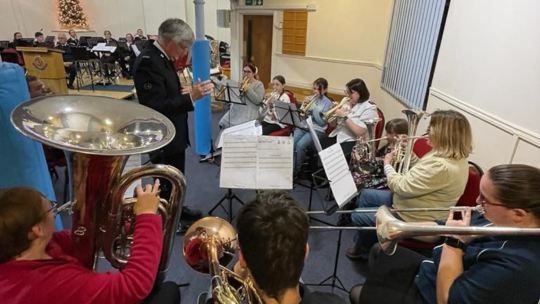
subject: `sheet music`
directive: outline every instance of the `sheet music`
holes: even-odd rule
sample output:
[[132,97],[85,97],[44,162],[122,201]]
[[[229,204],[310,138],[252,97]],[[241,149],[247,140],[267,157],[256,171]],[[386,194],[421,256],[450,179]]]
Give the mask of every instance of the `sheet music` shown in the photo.
[[253,120],[245,123],[222,130],[220,136],[219,134],[217,145],[217,149],[222,148],[223,136],[227,134],[240,135],[262,135],[262,125],[258,124],[257,120]]
[[336,143],[330,147],[319,152],[319,155],[328,179],[336,202],[340,208],[357,194],[357,188],[351,174],[343,152],[339,143]]
[[271,136],[260,136],[258,139],[258,150],[259,154],[258,161],[258,174],[257,178],[258,184],[258,189],[292,189],[293,179],[293,137]]
[[91,51],[93,52],[96,51],[103,52],[107,52],[114,53],[116,49],[116,47],[114,46],[107,46],[106,43],[98,43],[97,45],[93,47]]
[[222,188],[261,189],[292,189],[293,176],[293,139],[289,137],[257,136],[253,135],[238,135],[226,134],[223,140],[223,148],[221,168],[220,186]]

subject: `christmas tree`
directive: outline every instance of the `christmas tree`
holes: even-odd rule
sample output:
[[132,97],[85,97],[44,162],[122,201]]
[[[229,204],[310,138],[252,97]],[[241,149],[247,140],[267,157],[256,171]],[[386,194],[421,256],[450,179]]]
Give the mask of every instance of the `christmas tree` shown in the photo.
[[82,8],[78,0],[59,0],[59,11],[58,15],[61,28],[88,28],[87,21]]

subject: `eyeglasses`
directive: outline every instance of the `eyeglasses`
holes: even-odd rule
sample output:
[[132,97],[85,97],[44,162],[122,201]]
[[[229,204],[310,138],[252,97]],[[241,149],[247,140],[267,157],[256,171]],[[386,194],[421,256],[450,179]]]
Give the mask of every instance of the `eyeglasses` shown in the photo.
[[254,73],[250,70],[243,70],[244,75],[245,74],[247,74]]
[[344,91],[345,95],[347,95],[348,96],[354,94],[354,92],[352,91],[346,90]]
[[485,205],[490,205],[495,206],[506,207],[505,205],[501,204],[500,204],[489,202],[480,192],[479,196],[479,200],[482,207],[485,207]]
[[46,211],[45,214],[50,213],[48,212],[52,212],[55,216],[58,212],[58,204],[56,202],[52,202],[52,204],[51,208]]

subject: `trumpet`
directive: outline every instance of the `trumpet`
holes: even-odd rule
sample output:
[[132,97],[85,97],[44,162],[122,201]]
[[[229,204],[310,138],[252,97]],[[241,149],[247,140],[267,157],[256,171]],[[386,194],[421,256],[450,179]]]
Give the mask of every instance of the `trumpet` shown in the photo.
[[[340,103],[329,110],[323,113],[323,112],[320,113],[320,117],[326,122],[329,123],[333,122],[336,118],[334,115],[335,111],[342,108],[346,111],[350,111],[351,109],[350,102],[350,98],[346,97],[344,97],[340,102]],[[338,121],[338,124],[340,124],[340,121]]]
[[319,95],[318,94],[314,94],[308,101],[303,103],[299,110],[302,116],[307,116],[307,114],[309,110]]
[[248,79],[248,77],[244,77],[242,81],[239,83],[241,84],[239,88],[240,93],[243,93],[247,88],[249,84]]
[[[540,228],[493,227],[461,227],[424,225],[404,222],[397,219],[391,214],[394,212],[403,212],[408,209],[396,210],[392,210],[386,206],[381,206],[376,212],[376,227],[342,227],[320,226],[311,226],[310,229],[329,230],[375,230],[382,249],[388,255],[394,255],[398,244],[401,240],[413,237],[421,236],[452,235],[540,235]],[[450,207],[455,209],[445,208],[434,208],[438,211],[449,210],[456,210],[463,207]],[[433,208],[411,208],[414,209],[435,209]]]

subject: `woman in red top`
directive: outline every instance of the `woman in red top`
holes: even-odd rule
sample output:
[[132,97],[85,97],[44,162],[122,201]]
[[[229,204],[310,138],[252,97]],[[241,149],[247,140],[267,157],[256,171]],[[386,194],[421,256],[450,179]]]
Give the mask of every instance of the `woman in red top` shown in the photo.
[[0,191],[0,298],[2,302],[14,304],[21,303],[75,303],[79,304],[96,303],[179,303],[180,293],[177,284],[170,282],[154,286],[162,249],[162,221],[160,216],[156,214],[159,202],[158,195],[159,181],[153,186],[147,184],[145,190],[138,186],[137,191],[138,200],[133,209],[137,217],[131,254],[126,267],[120,272],[96,273],[86,268],[70,255],[72,246],[70,231],[54,232],[54,222],[56,207],[40,193],[34,189],[22,187],[7,188]]

